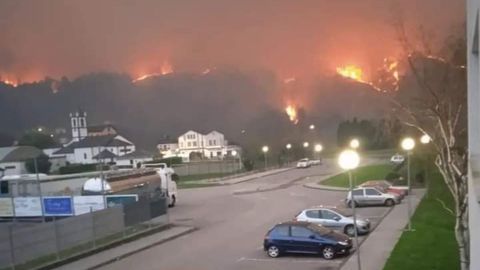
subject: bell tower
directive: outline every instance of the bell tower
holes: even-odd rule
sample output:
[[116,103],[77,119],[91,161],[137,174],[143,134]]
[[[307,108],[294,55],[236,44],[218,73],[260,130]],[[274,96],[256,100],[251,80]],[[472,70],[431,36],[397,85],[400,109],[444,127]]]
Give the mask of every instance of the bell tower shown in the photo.
[[70,117],[72,133],[72,140],[75,141],[79,141],[86,137],[87,137],[88,132],[87,127],[87,113],[79,109],[78,111],[74,113],[70,113]]

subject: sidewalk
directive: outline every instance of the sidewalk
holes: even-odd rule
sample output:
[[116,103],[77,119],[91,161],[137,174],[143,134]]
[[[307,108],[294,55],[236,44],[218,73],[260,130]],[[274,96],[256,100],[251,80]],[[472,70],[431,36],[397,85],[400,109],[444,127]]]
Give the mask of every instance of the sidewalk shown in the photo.
[[226,185],[231,185],[249,181],[257,179],[265,176],[278,174],[289,170],[293,169],[293,167],[286,167],[288,168],[283,168],[275,169],[259,172],[247,174],[239,175],[240,176],[233,175],[228,177],[222,178],[200,180],[194,181],[197,183],[213,184]]
[[313,176],[309,177],[309,181],[311,181],[311,182],[304,184],[304,187],[313,189],[317,189],[333,191],[346,191],[350,190],[347,188],[322,185],[318,183],[329,178],[337,174],[338,173],[335,173],[333,174],[318,176]]
[[142,238],[113,248],[105,250],[95,254],[67,264],[54,269],[61,270],[65,270],[76,269],[80,270],[95,269],[110,263],[129,256],[154,246],[177,238],[194,231],[195,227],[183,226],[173,226],[173,227],[149,236],[143,237]]
[[[365,241],[360,244],[361,264],[361,268],[368,270],[382,270],[391,253],[402,234],[408,223],[407,212],[407,196],[401,204],[394,207],[392,211],[384,218],[374,231],[370,233]],[[425,193],[425,189],[414,189],[411,196],[412,216]],[[357,258],[356,253],[352,253],[352,254],[345,264],[342,266],[341,270],[357,270]]]

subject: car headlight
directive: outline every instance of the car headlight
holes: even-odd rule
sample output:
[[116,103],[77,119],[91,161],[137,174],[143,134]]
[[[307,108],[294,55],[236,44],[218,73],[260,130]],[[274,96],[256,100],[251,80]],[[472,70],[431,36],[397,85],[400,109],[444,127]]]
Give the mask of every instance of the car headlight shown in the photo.
[[338,244],[346,246],[348,246],[348,241],[339,241]]

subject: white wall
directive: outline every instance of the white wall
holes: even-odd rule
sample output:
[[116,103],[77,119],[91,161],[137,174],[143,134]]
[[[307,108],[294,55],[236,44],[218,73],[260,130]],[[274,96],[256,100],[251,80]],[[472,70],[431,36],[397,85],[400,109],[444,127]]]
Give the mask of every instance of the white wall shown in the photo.
[[4,169],[5,169],[4,174],[5,175],[17,175],[24,174],[28,173],[26,169],[25,164],[24,162],[6,162],[4,163],[0,163],[0,167]]

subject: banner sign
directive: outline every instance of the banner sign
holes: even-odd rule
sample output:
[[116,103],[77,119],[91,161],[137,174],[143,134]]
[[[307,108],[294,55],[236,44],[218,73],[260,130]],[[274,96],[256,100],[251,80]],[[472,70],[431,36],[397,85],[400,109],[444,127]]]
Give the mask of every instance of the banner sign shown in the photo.
[[138,201],[138,195],[134,194],[130,194],[126,195],[109,195],[105,196],[106,198],[107,207],[114,207],[119,205],[123,205],[133,203]]
[[73,215],[73,213],[72,200],[70,196],[57,196],[55,197],[43,197],[44,215],[47,216],[69,216]]
[[91,212],[92,211],[96,211],[104,209],[104,201],[103,196],[99,195],[94,195],[90,196],[74,196],[73,199],[74,209],[74,213],[75,215],[79,215]]
[[14,204],[15,216],[18,217],[31,217],[42,216],[42,212],[41,201],[39,197],[15,197],[14,200]]
[[0,198],[0,217],[11,217],[14,215],[13,202],[12,198]]

